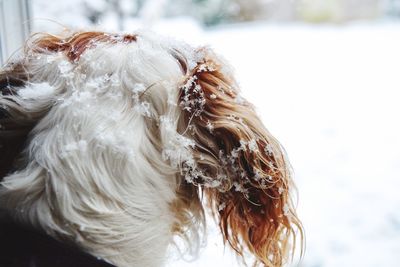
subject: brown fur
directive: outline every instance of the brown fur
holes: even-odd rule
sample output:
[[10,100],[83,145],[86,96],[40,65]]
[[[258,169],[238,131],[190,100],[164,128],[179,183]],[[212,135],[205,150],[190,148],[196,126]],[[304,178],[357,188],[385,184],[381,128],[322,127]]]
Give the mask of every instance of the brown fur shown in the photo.
[[[239,171],[247,174],[247,178],[241,177],[229,170],[225,170],[229,177],[229,182],[225,184],[223,191],[203,186],[203,190],[217,220],[225,241],[241,256],[245,256],[246,250],[255,256],[254,265],[273,266],[281,266],[286,262],[290,248],[290,241],[293,241],[292,253],[296,242],[296,236],[299,235],[302,244],[303,235],[302,226],[296,215],[290,196],[290,190],[294,189],[290,167],[283,149],[273,136],[267,131],[257,116],[252,106],[247,102],[239,103],[235,100],[238,95],[237,86],[233,78],[222,71],[222,67],[214,55],[209,55],[188,76],[197,76],[196,84],[200,85],[206,101],[204,109],[199,116],[193,115],[193,111],[187,111],[183,113],[181,120],[182,129],[192,128],[191,135],[196,141],[197,147],[195,153],[208,156],[206,160],[197,159],[201,168],[207,170],[207,175],[214,178],[220,171],[220,162],[219,153],[229,154],[233,149],[240,146],[240,140],[244,141],[257,140],[257,151],[241,151],[238,159]],[[233,185],[235,182],[240,184],[247,190],[247,194],[236,191]],[[204,71],[198,71],[201,64],[211,66],[210,70]],[[255,170],[259,172],[263,178],[257,181],[252,178],[255,174]],[[268,144],[273,153],[267,153],[265,149]],[[214,126],[212,132],[207,127],[208,122]],[[181,92],[181,101],[185,93]],[[196,94],[192,87],[191,94]],[[201,186],[203,181],[197,181]],[[226,205],[222,210],[220,205]]]
[[85,50],[89,49],[95,46],[100,43],[106,43],[104,42],[113,43],[121,42],[124,43],[130,43],[136,41],[136,36],[129,34],[122,35],[103,33],[105,32],[79,32],[65,38],[53,35],[47,34],[39,34],[39,38],[34,38],[34,45],[35,49],[42,49],[53,52],[64,52],[68,57],[72,61],[78,60]]

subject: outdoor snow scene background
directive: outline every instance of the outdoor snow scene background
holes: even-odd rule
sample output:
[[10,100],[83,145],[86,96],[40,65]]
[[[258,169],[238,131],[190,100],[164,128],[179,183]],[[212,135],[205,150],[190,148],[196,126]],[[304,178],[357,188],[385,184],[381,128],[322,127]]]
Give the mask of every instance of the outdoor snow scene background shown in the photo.
[[[400,86],[400,0],[199,0],[162,0],[158,1],[132,0],[76,0],[60,1],[32,0],[32,21],[34,31],[59,31],[66,27],[77,29],[99,28],[104,30],[133,32],[138,28],[149,28],[154,31],[196,45],[208,44],[233,64],[244,96],[254,104],[268,129],[277,137],[286,149],[292,164],[299,193],[298,212],[306,232],[306,249],[304,258],[299,264],[296,258],[293,266],[317,267],[360,266],[367,267],[400,266]],[[210,220],[208,243],[196,262],[170,259],[169,267],[219,266],[240,266],[228,248],[224,250],[221,238]]]

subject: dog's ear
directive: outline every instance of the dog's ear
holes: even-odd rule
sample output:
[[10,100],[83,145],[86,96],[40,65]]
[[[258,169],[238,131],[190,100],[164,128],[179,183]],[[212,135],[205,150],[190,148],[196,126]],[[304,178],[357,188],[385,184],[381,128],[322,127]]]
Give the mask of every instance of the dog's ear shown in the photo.
[[255,265],[260,264],[267,266],[281,266],[293,251],[297,234],[302,241],[302,226],[296,215],[290,195],[294,188],[291,170],[284,151],[280,144],[267,130],[256,114],[252,105],[240,97],[235,81],[225,69],[226,65],[218,61],[216,55],[208,54],[203,61],[199,63],[189,75],[186,84],[180,88],[180,104],[183,110],[180,120],[180,129],[187,129],[185,133],[196,142],[193,153],[196,164],[187,168],[186,181],[201,187],[217,219],[225,241],[242,257],[247,251],[254,255]]
[[16,98],[19,89],[24,87],[27,81],[27,75],[22,64],[18,63],[10,64],[0,71],[0,88],[1,92],[0,99],[0,180],[12,169],[12,165],[16,157],[22,149],[29,132],[32,129],[33,121],[24,116],[23,112],[19,112],[18,103],[12,99]]
[[1,178],[16,167],[23,163],[18,156],[26,143],[29,133],[42,118],[47,114],[55,100],[53,87],[44,78],[37,79],[32,71],[29,70],[30,66],[29,62],[30,58],[26,58],[10,63],[0,70],[0,89],[1,93],[0,98],[0,177]]

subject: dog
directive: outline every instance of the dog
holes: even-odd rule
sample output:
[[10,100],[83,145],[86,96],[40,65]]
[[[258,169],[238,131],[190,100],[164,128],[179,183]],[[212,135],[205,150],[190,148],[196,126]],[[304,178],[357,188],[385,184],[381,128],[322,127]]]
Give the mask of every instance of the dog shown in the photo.
[[93,31],[81,31],[54,35],[42,33],[33,35],[26,43],[22,53],[7,64],[0,73],[1,139],[2,146],[0,207],[8,212],[14,221],[37,230],[63,243],[70,243],[85,252],[116,266],[125,267],[138,266],[157,267],[165,265],[169,248],[174,246],[184,253],[196,255],[205,238],[205,213],[210,212],[221,230],[223,242],[229,245],[245,263],[257,266],[282,266],[289,261],[299,240],[303,240],[302,225],[296,214],[292,198],[294,187],[291,168],[283,147],[266,129],[251,103],[242,97],[229,64],[208,47],[193,48],[185,43],[144,31],[133,34],[116,34]]

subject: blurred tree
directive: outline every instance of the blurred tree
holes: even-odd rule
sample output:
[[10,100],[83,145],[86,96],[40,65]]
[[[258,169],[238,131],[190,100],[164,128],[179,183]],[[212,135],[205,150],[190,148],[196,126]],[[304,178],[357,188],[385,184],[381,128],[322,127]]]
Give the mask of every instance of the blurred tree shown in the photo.
[[85,14],[93,25],[97,24],[101,22],[105,17],[109,16],[113,16],[117,22],[117,26],[119,30],[124,30],[124,23],[127,17],[132,16],[137,16],[142,7],[145,0],[82,0],[85,10]]
[[[185,0],[170,0],[168,6],[167,15],[170,16],[185,15],[194,17],[204,24],[208,26],[229,22],[251,21],[275,17],[276,18],[279,16],[274,16],[274,10],[278,7],[283,7],[282,3],[287,3],[294,1],[292,0],[193,0],[189,1]],[[291,8],[288,13],[293,14]]]
[[232,1],[230,0],[193,0],[189,1],[185,0],[178,0],[172,1],[170,0],[166,11],[166,15],[170,17],[177,16],[190,16],[195,18],[206,25],[215,25],[228,20],[231,11]]
[[[55,3],[53,8],[48,8],[51,6],[47,0],[34,0],[33,3],[53,12],[55,18],[61,19],[66,16],[70,21],[72,16],[81,18],[75,22],[79,26],[88,24],[95,25],[102,22],[112,28],[123,30],[132,18],[139,18],[146,26],[150,26],[156,21],[163,17],[185,16],[194,18],[201,23],[207,26],[236,22],[262,20],[286,21],[299,20],[315,23],[322,22],[343,22],[355,19],[373,19],[386,15],[400,17],[400,0],[72,0]],[[55,6],[61,5],[64,9],[56,8]],[[72,12],[64,12],[67,8]]]
[[311,22],[339,21],[343,17],[342,10],[340,4],[338,0],[301,0],[297,2],[299,7],[298,12],[299,18]]
[[297,1],[298,7],[298,19],[313,22],[344,22],[349,20],[362,19],[373,19],[382,15],[383,13],[382,4],[383,0],[301,0]]

